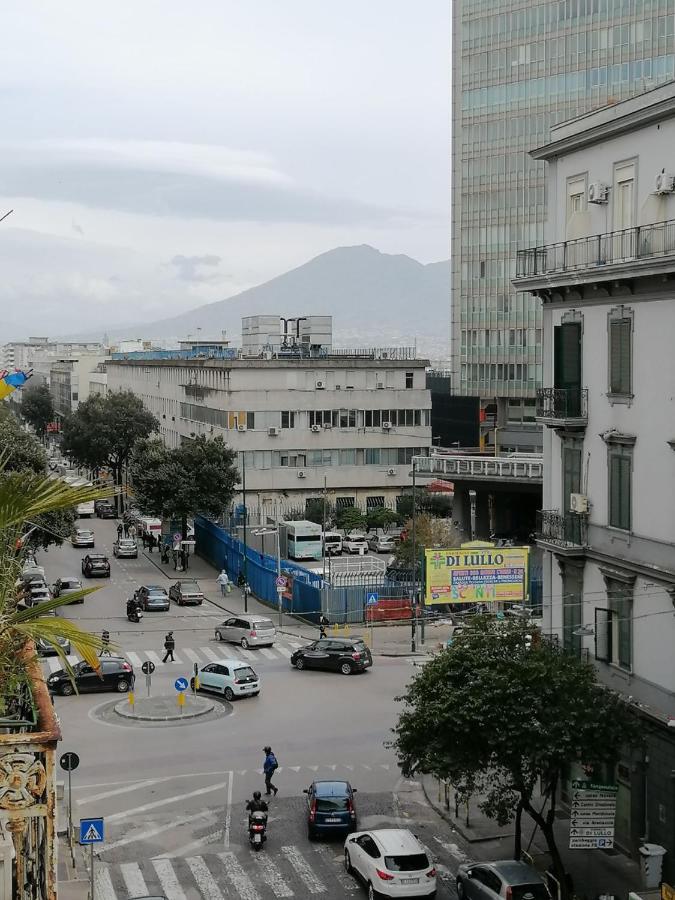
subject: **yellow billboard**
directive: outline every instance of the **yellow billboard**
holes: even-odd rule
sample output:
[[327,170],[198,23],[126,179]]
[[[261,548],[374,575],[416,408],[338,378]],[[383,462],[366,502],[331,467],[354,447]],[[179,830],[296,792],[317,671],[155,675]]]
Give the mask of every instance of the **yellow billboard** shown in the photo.
[[433,549],[425,551],[426,573],[425,604],[450,603],[506,602],[521,603],[528,597],[528,569],[529,547],[499,547],[481,542],[473,542],[457,549],[441,550]]

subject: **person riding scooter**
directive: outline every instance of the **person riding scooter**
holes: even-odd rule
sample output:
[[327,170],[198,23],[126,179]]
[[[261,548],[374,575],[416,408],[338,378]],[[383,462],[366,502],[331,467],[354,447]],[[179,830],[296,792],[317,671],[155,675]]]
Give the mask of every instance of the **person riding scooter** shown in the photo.
[[142,617],[142,614],[140,610],[140,605],[134,596],[128,598],[126,610],[128,620],[134,622],[139,622]]
[[250,821],[251,814],[255,812],[261,812],[265,814],[265,819],[267,819],[268,808],[268,804],[262,800],[261,793],[260,791],[255,791],[252,798],[246,803],[246,809],[249,813],[249,819]]

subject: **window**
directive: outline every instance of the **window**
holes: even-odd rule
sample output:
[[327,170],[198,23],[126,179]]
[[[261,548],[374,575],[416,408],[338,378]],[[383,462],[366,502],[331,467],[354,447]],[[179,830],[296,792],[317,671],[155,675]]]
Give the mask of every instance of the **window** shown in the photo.
[[367,448],[365,452],[365,461],[367,465],[371,465],[380,464],[380,448]]
[[355,507],[355,498],[352,496],[347,496],[343,497],[336,497],[335,505],[336,509],[351,508]]
[[633,326],[632,311],[620,307],[609,312],[608,328],[609,332],[609,393],[611,399],[624,398],[631,398],[632,394],[632,330]]
[[295,428],[295,412],[291,411],[281,411],[281,428]]
[[568,179],[567,186],[567,222],[569,223],[572,217],[577,213],[583,212],[586,208],[586,176],[582,175]]
[[604,575],[608,600],[608,609],[596,609],[595,618],[595,653],[596,659],[615,665],[627,670],[632,669],[632,631],[633,609],[633,590],[634,578],[630,576],[626,579],[609,575]]
[[367,510],[371,510],[375,508],[384,507],[384,496],[366,496],[366,506]]
[[79,396],[78,393],[79,392],[72,392],[72,400],[74,401],[78,401]]
[[632,447],[620,444],[614,444],[609,447],[608,454],[609,502],[608,520],[610,526],[629,531],[631,527],[632,464]]
[[581,636],[573,634],[582,623],[583,597],[583,566],[571,560],[564,560],[561,565],[562,569],[563,611],[563,645],[565,650],[574,655],[579,656],[581,652]]
[[246,421],[247,429],[252,430],[255,428],[255,412],[246,412]]
[[356,465],[356,449],[344,449],[340,451],[340,465]]

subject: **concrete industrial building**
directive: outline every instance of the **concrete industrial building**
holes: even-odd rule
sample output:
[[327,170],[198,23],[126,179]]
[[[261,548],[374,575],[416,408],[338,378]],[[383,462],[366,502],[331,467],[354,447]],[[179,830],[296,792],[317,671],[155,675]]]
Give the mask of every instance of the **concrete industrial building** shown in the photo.
[[61,418],[75,411],[80,403],[88,399],[90,392],[92,373],[96,373],[95,379],[100,376],[98,370],[100,365],[107,359],[107,355],[99,353],[81,353],[62,358],[58,358],[52,361],[49,370],[49,385],[54,404],[54,408],[57,418]]
[[675,327],[675,167],[671,156],[675,135],[675,82],[553,128],[550,142],[532,155],[547,168],[550,217],[545,245],[518,252],[515,288],[543,304],[543,385],[537,393],[537,421],[544,425],[544,506],[537,529],[537,542],[544,551],[544,628],[569,652],[591,661],[607,687],[624,694],[644,723],[645,748],[623,758],[614,772],[602,773],[619,784],[615,842],[633,854],[644,840],[666,847],[665,876],[670,883],[675,877],[675,690],[675,511],[672,490],[675,467],[675,370],[671,345]]
[[333,350],[328,323],[306,319],[310,341],[288,342],[269,340],[279,334],[279,316],[276,332],[267,321],[245,323],[246,349],[224,348],[203,352],[204,340],[191,349],[122,355],[114,354],[107,366],[108,390],[131,389],[160,420],[160,431],[168,446],[176,446],[198,434],[221,435],[240,456],[240,469],[246,468],[248,504],[275,514],[283,509],[295,508],[326,490],[330,502],[338,506],[357,505],[365,509],[379,505],[392,505],[409,486],[412,455],[427,454],[431,443],[431,403],[425,380],[426,360],[414,358],[412,350],[404,348],[385,350]]
[[499,0],[454,0],[453,5],[452,298],[452,343],[453,387],[456,393],[482,397],[482,442],[497,442],[501,447],[523,453],[541,450],[541,428],[534,421],[534,392],[542,383],[542,328],[540,302],[512,284],[516,249],[543,242],[547,205],[544,163],[527,152],[548,139],[550,125],[649,89],[672,78],[675,72],[675,0],[647,3],[604,0]]

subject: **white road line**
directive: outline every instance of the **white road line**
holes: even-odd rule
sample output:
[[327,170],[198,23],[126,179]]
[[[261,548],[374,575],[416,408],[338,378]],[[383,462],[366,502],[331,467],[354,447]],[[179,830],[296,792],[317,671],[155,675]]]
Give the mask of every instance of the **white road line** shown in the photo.
[[147,650],[148,651],[143,651],[148,658],[156,665],[162,665],[162,661],[158,654],[153,651]]
[[304,883],[310,893],[315,894],[326,892],[326,887],[314,873],[310,866],[297,848],[293,845],[280,848],[283,854],[284,854]]
[[166,798],[106,816],[106,820],[108,823],[134,816],[147,811],[168,805],[172,805],[184,800],[216,791],[227,786],[230,779],[189,792]]
[[237,647],[237,651],[247,659],[250,660],[256,660],[256,654],[242,647]]
[[203,654],[208,659],[213,662],[217,662],[222,658],[222,654],[220,655],[216,654],[211,648],[207,647],[201,647],[200,650]]
[[191,842],[178,848],[157,855],[154,859],[171,859],[186,856],[198,849],[205,844],[210,844],[219,842],[223,839],[224,833],[222,829],[211,832],[200,839]]
[[290,659],[292,652],[287,648],[281,645],[275,645],[275,650],[280,653],[284,656]]
[[50,673],[54,673],[63,667],[59,657],[51,657],[43,661],[49,669]]
[[113,887],[108,869],[98,863],[95,868],[95,888],[97,900],[117,900],[116,893]]
[[78,656],[74,654],[67,654],[67,659],[70,665],[73,666],[77,664],[80,660]]
[[196,652],[190,649],[183,648],[182,652],[191,662],[196,664],[201,665],[202,660],[201,659]]
[[128,660],[132,663],[132,665],[140,669],[142,665],[142,661],[140,657],[136,653],[132,652],[126,652],[126,656]]
[[203,859],[199,857],[186,858],[186,863],[190,868],[204,900],[223,900],[223,896],[220,891],[216,882]]
[[264,853],[252,853],[252,863],[259,869],[259,873],[263,882],[269,887],[276,897],[286,898],[294,896],[294,892],[286,882],[274,863],[270,857]]
[[289,646],[293,648],[294,650],[299,649],[303,646],[302,644],[292,641],[288,641]]
[[229,850],[230,838],[231,814],[233,786],[233,772],[230,772],[228,778],[228,783],[225,815],[224,834],[224,847]]
[[205,811],[203,810],[190,816],[182,816],[167,823],[140,831],[135,832],[127,836],[111,842],[107,841],[99,852],[104,853],[110,850],[132,843],[148,839],[177,827],[199,820],[203,820],[207,821],[215,818],[215,814],[211,811]]
[[130,897],[140,897],[148,895],[147,887],[139,866],[136,862],[124,863],[119,866]]
[[223,863],[226,873],[236,892],[238,897],[242,900],[260,900],[260,895],[254,886],[253,883],[238,861],[234,853],[230,852],[217,854]]
[[350,893],[354,892],[358,886],[354,878],[348,875],[343,866],[343,854],[338,852],[337,856],[332,848],[333,847],[325,845],[315,845],[314,850],[334,872],[333,876],[339,883],[343,891]]
[[170,861],[167,859],[158,858],[160,859],[153,859],[152,862],[160,882],[162,889],[168,900],[186,900],[185,894],[180,885],[178,879]]
[[156,784],[161,781],[171,780],[169,776],[168,778],[155,779],[132,783],[125,786],[101,793],[95,794],[80,798],[77,802],[81,804],[93,802],[108,798],[120,794],[135,791],[140,788]]
[[263,647],[259,648],[259,652],[266,657],[273,660],[277,660],[276,654],[271,650],[267,648]]

